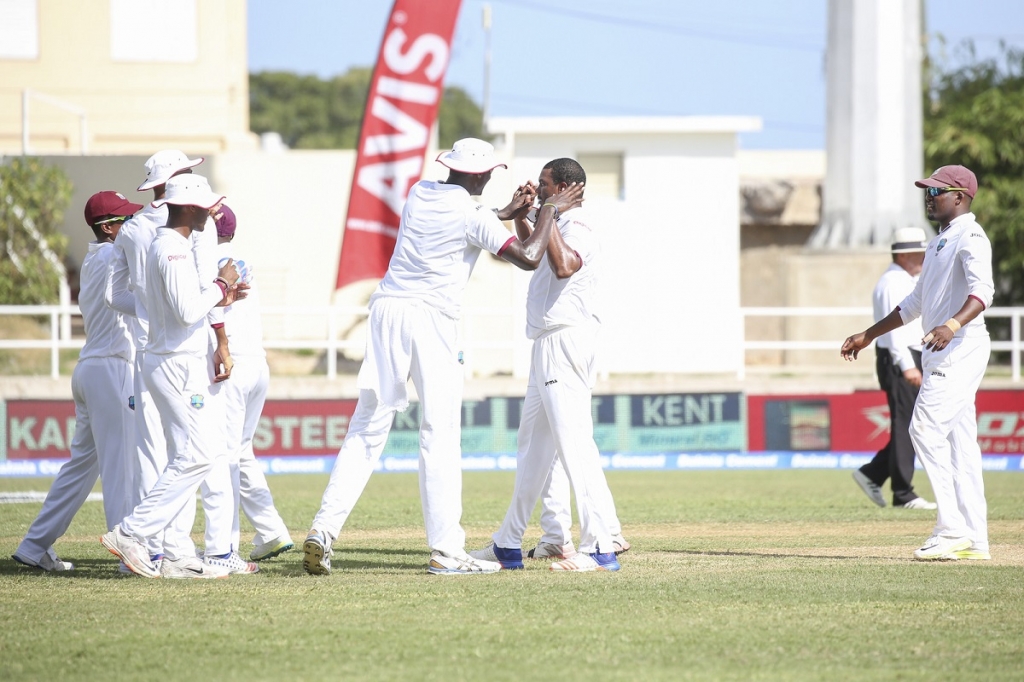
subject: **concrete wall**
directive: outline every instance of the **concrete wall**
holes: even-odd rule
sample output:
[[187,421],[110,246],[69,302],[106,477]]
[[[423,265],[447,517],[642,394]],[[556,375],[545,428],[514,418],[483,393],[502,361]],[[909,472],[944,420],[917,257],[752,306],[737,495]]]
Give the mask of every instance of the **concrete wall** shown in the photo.
[[[140,10],[124,0],[41,0],[35,3],[39,49],[33,58],[0,58],[0,154],[22,153],[22,91],[27,88],[84,111],[87,116],[85,146],[91,154],[141,154],[147,157],[157,148],[180,148],[192,154],[257,147],[257,138],[249,132],[246,8],[246,0],[194,0],[194,19],[164,35],[161,21],[137,22],[114,36],[118,20],[140,13],[162,14],[160,6]],[[40,98],[29,99],[30,152],[79,154],[83,144],[78,116]],[[124,50],[128,40],[137,46],[133,58],[117,57],[115,52]],[[195,48],[181,50],[183,42]]]

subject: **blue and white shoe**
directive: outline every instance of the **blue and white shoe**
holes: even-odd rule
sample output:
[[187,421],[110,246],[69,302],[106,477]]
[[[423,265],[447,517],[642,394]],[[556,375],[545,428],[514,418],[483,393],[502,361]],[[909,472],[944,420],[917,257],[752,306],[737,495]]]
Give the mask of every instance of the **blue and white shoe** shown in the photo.
[[524,569],[523,557],[521,549],[517,548],[502,548],[493,543],[484,548],[469,552],[470,556],[475,559],[499,563],[504,570],[511,570]]
[[572,558],[552,563],[550,567],[552,571],[569,572],[612,571],[619,571],[621,567],[614,552],[604,553],[588,553],[579,552]]

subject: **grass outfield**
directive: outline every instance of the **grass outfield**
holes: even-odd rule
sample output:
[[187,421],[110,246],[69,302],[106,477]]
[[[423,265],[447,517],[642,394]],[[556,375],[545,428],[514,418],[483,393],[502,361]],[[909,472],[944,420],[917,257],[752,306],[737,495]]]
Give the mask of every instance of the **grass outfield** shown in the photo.
[[[315,578],[302,573],[300,551],[264,563],[261,574],[218,581],[158,581],[118,575],[114,558],[97,542],[103,526],[101,504],[88,502],[56,550],[78,567],[74,574],[44,574],[19,567],[9,558],[40,504],[0,504],[0,679],[202,679],[517,680],[521,679],[824,680],[1021,680],[1024,669],[1024,474],[987,473],[993,561],[930,564],[911,561],[911,553],[930,533],[935,513],[873,507],[845,471],[609,472],[609,479],[632,550],[622,557],[623,570],[615,574],[552,574],[544,562],[528,562],[526,570],[486,576],[431,576],[427,572],[417,481],[412,474],[375,475],[337,544],[332,576]],[[464,480],[465,522],[471,549],[485,544],[503,515],[513,483],[510,473],[467,473]],[[299,545],[326,484],[326,476],[288,475],[269,479],[281,511]],[[0,491],[46,490],[46,479],[0,479]],[[930,498],[926,475],[918,473],[919,490]],[[526,541],[534,542],[539,532],[534,524]]]

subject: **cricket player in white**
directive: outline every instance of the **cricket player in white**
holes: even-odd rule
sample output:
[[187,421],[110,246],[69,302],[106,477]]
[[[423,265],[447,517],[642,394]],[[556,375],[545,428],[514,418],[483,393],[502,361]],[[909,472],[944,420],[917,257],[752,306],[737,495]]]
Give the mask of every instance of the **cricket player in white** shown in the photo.
[[208,341],[206,324],[210,309],[234,302],[238,274],[231,261],[218,271],[217,287],[203,290],[191,241],[192,232],[204,231],[212,210],[224,197],[211,191],[207,180],[199,175],[177,175],[166,182],[166,196],[154,204],[170,204],[167,227],[160,228],[146,259],[147,305],[150,321],[150,334],[144,367],[152,398],[159,409],[169,450],[169,463],[152,490],[119,526],[101,538],[102,544],[121,559],[131,571],[147,577],[186,578],[224,577],[230,569],[203,563],[193,554],[175,555],[168,546],[159,569],[152,562],[144,541],[164,531],[193,499],[196,491],[210,472],[225,459],[222,402],[205,400],[215,377],[207,360]]
[[[274,557],[294,547],[286,525],[276,509],[265,475],[254,454],[252,441],[266,400],[269,384],[269,369],[264,348],[259,296],[254,270],[250,262],[239,255],[237,246],[233,242],[237,225],[235,213],[223,203],[215,217],[219,264],[233,260],[241,281],[247,285],[246,298],[224,307],[224,319],[234,362],[230,381],[223,383],[220,398],[225,401],[227,450],[232,483],[233,497],[232,544],[238,550],[240,537],[239,505],[255,529],[254,547],[249,559],[260,561]],[[211,334],[211,343],[216,343]]]
[[535,233],[524,242],[509,234],[501,222],[525,213],[530,207],[533,195],[518,190],[509,205],[500,211],[489,211],[470,198],[483,192],[494,168],[505,165],[495,161],[491,144],[472,138],[457,141],[452,151],[440,154],[437,160],[451,170],[445,182],[421,181],[412,187],[403,211],[397,243],[386,274],[371,299],[366,355],[358,376],[359,400],[318,511],[304,545],[303,569],[312,574],[329,574],[331,547],[364,488],[385,445],[396,412],[408,407],[407,384],[411,377],[421,403],[420,456],[420,489],[427,540],[431,553],[427,571],[437,574],[465,574],[497,572],[500,564],[475,560],[465,552],[465,534],[461,526],[461,454],[460,435],[463,374],[458,358],[457,329],[464,289],[480,252],[486,250],[526,270],[536,269],[542,260],[553,230],[553,207],[542,210]]
[[990,559],[981,455],[977,440],[975,398],[989,359],[991,346],[982,311],[991,305],[994,293],[991,243],[969,208],[978,188],[975,174],[963,166],[943,166],[915,185],[924,189],[927,218],[939,222],[939,234],[929,242],[917,287],[886,318],[844,342],[840,355],[850,361],[875,338],[920,316],[926,333],[923,339],[923,380],[910,426],[914,447],[930,479],[938,508],[936,525],[931,536],[913,555],[919,560]]
[[[136,316],[135,391],[134,395],[137,456],[134,474],[134,507],[146,496],[168,464],[167,445],[159,412],[151,398],[143,366],[149,329],[149,319],[146,302],[146,268],[148,252],[159,228],[167,223],[168,209],[160,200],[164,197],[166,183],[171,177],[193,173],[192,169],[203,162],[204,158],[190,159],[180,150],[161,150],[146,160],[146,179],[138,186],[138,191],[153,190],[155,203],[151,203],[124,225],[115,242],[115,257],[109,275],[105,297],[108,305],[125,314]],[[232,495],[228,468],[225,464],[216,468],[200,487],[206,514],[206,554],[209,561],[228,566],[234,573],[254,573],[258,568],[234,556],[232,542]],[[195,555],[196,549],[190,535],[195,521],[195,505],[186,505],[167,531],[148,539],[151,557],[155,561],[162,559],[166,546],[174,556]],[[211,228],[193,233],[192,246],[201,282],[212,281],[217,273],[216,256],[217,240],[210,220]],[[215,383],[230,377],[231,359],[227,349],[227,338],[220,309],[214,309],[208,318],[219,340],[211,362],[218,368]],[[216,386],[210,393],[210,400],[218,399]]]
[[114,252],[113,244],[123,221],[141,209],[117,192],[105,191],[92,196],[85,206],[85,218],[96,236],[81,266],[79,302],[87,337],[72,376],[72,386],[76,415],[75,433],[70,446],[71,460],[61,468],[47,495],[40,512],[12,557],[20,563],[48,571],[74,570],[73,564],[59,559],[51,545],[66,531],[100,476],[107,529],[112,529],[132,510],[131,475],[134,453],[133,416],[130,405],[133,382],[131,320],[104,305],[104,294],[108,271]]
[[[583,207],[581,197],[557,213],[558,232],[553,233],[546,262],[535,271],[530,283],[527,300],[527,336],[534,340],[530,376],[518,432],[517,470],[512,502],[500,529],[494,535],[492,545],[472,553],[475,558],[496,561],[505,569],[523,568],[521,545],[529,518],[549,479],[556,456],[562,462],[575,493],[581,528],[580,549],[576,555],[551,564],[552,571],[616,571],[620,569],[614,549],[612,521],[614,512],[593,434],[591,399],[595,377],[595,347],[600,324],[597,295],[601,256],[593,218]],[[585,171],[574,159],[562,158],[549,162],[540,173],[537,191],[542,207],[550,206],[572,183],[585,183]],[[523,221],[516,221],[521,238],[530,230]]]

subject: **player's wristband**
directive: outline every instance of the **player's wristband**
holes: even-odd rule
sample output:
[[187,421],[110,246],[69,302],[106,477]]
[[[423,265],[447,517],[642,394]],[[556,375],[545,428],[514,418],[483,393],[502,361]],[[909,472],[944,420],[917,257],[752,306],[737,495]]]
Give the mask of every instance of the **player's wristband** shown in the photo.
[[962,326],[955,318],[951,318],[942,324],[946,326],[955,334]]
[[557,220],[559,216],[559,209],[554,203],[548,202],[542,205],[542,210],[544,207],[551,206],[554,210],[554,218]]
[[222,296],[226,296],[227,292],[229,288],[229,285],[226,279],[218,276],[214,281],[221,289],[222,292]]

